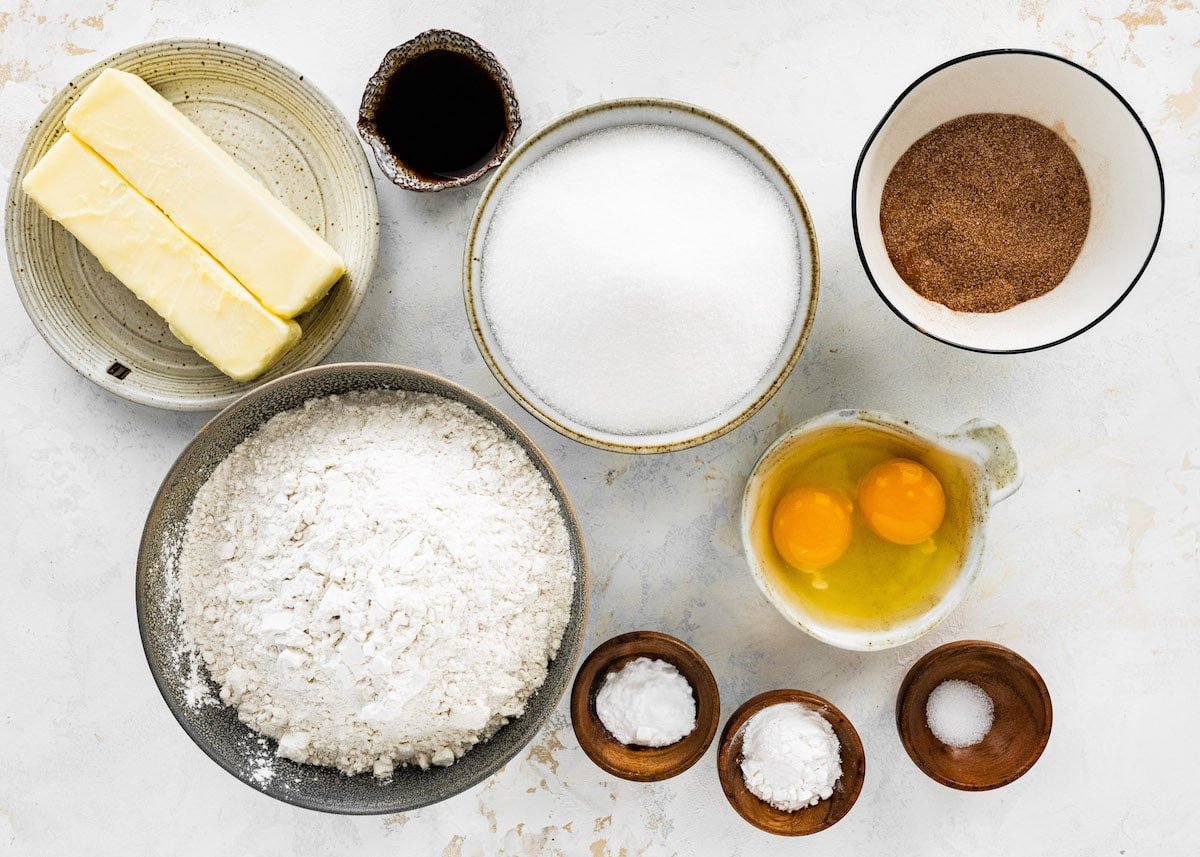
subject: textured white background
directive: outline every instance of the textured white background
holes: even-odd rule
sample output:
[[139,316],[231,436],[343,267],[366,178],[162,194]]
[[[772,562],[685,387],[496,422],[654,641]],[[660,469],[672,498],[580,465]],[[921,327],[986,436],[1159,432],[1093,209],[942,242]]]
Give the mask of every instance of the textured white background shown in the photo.
[[[744,825],[723,800],[715,774],[714,751],[676,781],[646,787],[603,776],[578,749],[563,705],[529,749],[482,786],[432,809],[384,818],[337,818],[288,807],[238,784],[194,747],[163,706],[143,660],[134,618],[133,569],[142,519],[163,472],[205,418],[134,407],[77,377],[38,337],[7,281],[0,288],[0,854],[593,854],[1131,855],[1196,854],[1200,844],[1195,778],[1200,762],[1198,511],[1200,507],[1200,292],[1195,241],[1200,170],[1200,14],[1187,0],[1063,2],[763,2],[451,2],[254,0],[175,3],[128,0],[22,3],[0,0],[0,168],[5,178],[26,130],[47,99],[72,76],[109,53],[152,38],[210,35],[249,45],[295,66],[353,116],[365,81],[385,51],[431,25],[460,29],[490,47],[512,72],[529,132],[569,108],[613,96],[658,95],[691,100],[739,121],[783,159],[807,197],[819,231],[823,280],[815,331],[792,379],[766,409],[732,435],[691,452],[637,459],[591,450],[549,433],[506,398],[479,358],[465,323],[458,276],[463,236],[480,188],[423,197],[379,181],[383,234],[379,267],[358,320],[330,359],[394,361],[440,372],[487,396],[529,429],[560,470],[582,516],[594,577],[589,647],[621,631],[653,627],[689,639],[711,661],[727,713],[755,692],[787,685],[827,695],[857,723],[869,757],[867,781],[855,810],[836,827],[805,843],[775,839]],[[854,250],[848,208],[852,166],[866,135],[901,88],[930,67],[960,53],[996,46],[1033,46],[1067,55],[1102,74],[1127,97],[1152,131],[1167,172],[1168,217],[1157,256],[1126,304],[1094,331],[1050,351],[1010,358],[967,354],[927,340],[894,318],[869,287]],[[982,415],[1008,426],[1025,461],[1025,487],[996,510],[981,584],[946,625],[922,641],[891,652],[860,656],[823,647],[786,624],[757,594],[739,555],[734,518],[744,477],[766,444],[800,419],[840,405],[886,409],[941,430]],[[1042,762],[1014,786],[989,794],[959,794],[927,780],[903,754],[893,726],[894,693],[908,665],[935,644],[968,636],[1012,645],[1043,671],[1055,701],[1055,731]]]

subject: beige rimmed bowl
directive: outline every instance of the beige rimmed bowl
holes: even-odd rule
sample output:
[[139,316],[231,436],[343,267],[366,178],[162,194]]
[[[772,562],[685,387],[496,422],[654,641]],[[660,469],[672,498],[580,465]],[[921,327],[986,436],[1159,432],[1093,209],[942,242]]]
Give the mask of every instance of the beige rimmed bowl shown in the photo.
[[[463,270],[464,296],[468,318],[482,357],[500,384],[523,408],[551,428],[572,439],[599,448],[626,453],[656,453],[676,451],[711,441],[738,427],[766,404],[782,385],[800,357],[815,316],[819,285],[819,262],[815,228],[802,194],[778,160],[749,134],[725,118],[691,104],[659,98],[631,98],[596,103],[571,112],[550,123],[519,145],[490,179],[469,227]],[[786,340],[774,364],[756,386],[731,408],[696,426],[657,434],[625,435],[601,431],[567,417],[535,393],[508,362],[489,324],[483,305],[481,287],[488,229],[506,190],[525,168],[556,148],[595,131],[629,125],[663,125],[696,132],[727,145],[761,171],[782,196],[796,226],[801,272],[800,297]]]
[[[858,651],[874,651],[906,644],[929,632],[959,605],[975,581],[982,563],[986,523],[991,507],[1018,490],[1023,477],[1017,456],[1007,432],[999,425],[980,419],[971,420],[947,435],[918,427],[906,420],[870,410],[838,410],[819,415],[791,429],[772,444],[760,458],[749,475],[743,495],[740,527],[744,556],[756,584],[768,601],[791,623],[818,640],[839,648]],[[953,583],[934,604],[918,615],[875,630],[852,629],[825,622],[779,588],[768,569],[754,538],[755,516],[767,478],[797,444],[809,442],[815,435],[849,429],[862,429],[891,435],[912,449],[914,456],[936,455],[942,465],[954,468],[968,491],[965,550]]]
[[[138,626],[147,662],[164,701],[184,731],[213,761],[250,787],[287,803],[324,812],[358,815],[408,811],[433,804],[473,787],[500,769],[533,739],[568,687],[583,643],[589,595],[589,578],[582,533],[574,510],[553,467],[532,440],[506,415],[477,395],[448,380],[421,370],[380,363],[345,363],[315,367],[280,378],[248,393],[208,422],[182,452],[164,478],[148,514],[139,547],[135,587]],[[349,777],[334,768],[301,764],[272,755],[276,746],[240,721],[234,708],[221,705],[189,705],[190,679],[179,612],[178,587],[173,579],[188,516],[196,493],[230,452],[276,414],[302,406],[307,400],[356,391],[383,389],[428,393],[460,402],[493,424],[522,447],[550,487],[566,525],[575,580],[569,619],[543,685],[528,699],[525,711],[448,767],[400,768],[385,782],[367,773]],[[270,755],[273,776],[262,777],[258,766],[263,755]],[[206,671],[200,676],[215,699],[217,691]]]
[[[5,234],[13,280],[28,315],[43,338],[72,368],[104,389],[141,404],[173,410],[218,410],[254,387],[321,362],[349,328],[367,290],[377,257],[379,224],[375,185],[366,156],[346,119],[329,99],[301,74],[256,51],[213,40],[167,40],[136,46],[104,59],[74,79],[52,98],[31,130],[14,164],[5,213]],[[80,92],[105,68],[118,68],[141,76],[328,241],[343,257],[347,271],[320,303],[297,319],[304,332],[299,343],[259,379],[243,384],[227,377],[172,335],[165,321],[131,293],[62,227],[49,219],[20,187],[25,174],[63,133],[62,118]]]

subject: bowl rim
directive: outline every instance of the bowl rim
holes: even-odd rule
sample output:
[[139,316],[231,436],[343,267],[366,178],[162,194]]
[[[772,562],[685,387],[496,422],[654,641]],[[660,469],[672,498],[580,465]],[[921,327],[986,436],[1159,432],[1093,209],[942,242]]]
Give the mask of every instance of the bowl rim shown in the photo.
[[[496,773],[524,749],[541,730],[570,687],[570,677],[576,672],[582,652],[590,605],[591,581],[583,532],[577,513],[557,471],[541,449],[515,421],[481,396],[454,381],[429,371],[392,363],[362,361],[318,365],[284,375],[246,393],[204,423],[177,456],[163,478],[150,504],[139,540],[134,581],[134,593],[138,634],[147,666],[161,697],[178,724],[197,747],[221,768],[243,784],[269,797],[297,807],[336,815],[359,816],[380,815],[423,808],[466,792]],[[564,682],[553,705],[547,705],[544,716],[528,741],[514,745],[494,770],[484,771],[447,798],[404,808],[335,808],[288,791],[272,790],[268,784],[245,778],[222,759],[197,735],[190,720],[168,692],[165,678],[151,654],[148,624],[141,596],[147,567],[153,562],[148,541],[150,524],[163,500],[167,486],[176,480],[190,452],[207,441],[208,429],[236,409],[251,406],[257,398],[309,376],[359,370],[387,371],[428,380],[451,389],[481,408],[477,411],[511,435],[530,457],[539,459],[562,507],[562,516],[572,543],[572,556],[578,555],[579,597],[572,600],[572,610],[578,609],[579,643],[563,664]],[[561,647],[550,664],[556,663],[564,653]]]
[[[29,279],[19,262],[14,239],[20,207],[17,202],[24,193],[20,185],[28,169],[21,166],[50,116],[64,104],[78,98],[87,82],[118,61],[152,52],[166,55],[169,50],[200,47],[237,54],[291,76],[339,125],[366,192],[370,252],[361,277],[355,277],[346,312],[308,359],[309,364],[293,371],[302,371],[320,364],[342,340],[352,325],[368,292],[379,259],[380,225],[378,196],[369,160],[345,115],[324,91],[291,65],[257,49],[224,39],[204,37],[170,37],[142,42],[107,55],[76,74],[50,97],[25,134],[14,159],[5,198],[4,241],[14,289],[28,318],[45,343],[72,370],[101,389],[126,400],[157,409],[181,412],[212,412],[231,406],[242,396],[262,385],[257,379],[241,383],[241,389],[202,399],[191,393],[158,394],[115,381],[104,369],[91,367],[51,332],[58,327],[42,315],[29,287],[21,285]],[[54,128],[48,132],[57,135],[60,129]]]
[[[598,101],[570,111],[552,120],[519,144],[491,176],[476,207],[467,231],[462,268],[463,294],[468,320],[477,348],[493,375],[509,395],[530,414],[561,435],[590,446],[610,451],[631,454],[651,454],[683,450],[715,440],[741,426],[770,401],[790,376],[799,359],[813,328],[820,289],[820,264],[815,224],[803,194],[786,168],[767,148],[739,125],[723,116],[689,102],[659,97],[627,97]],[[697,436],[666,443],[639,443],[635,434],[628,443],[619,443],[580,432],[562,423],[536,403],[523,395],[510,380],[483,336],[484,313],[476,311],[476,302],[481,298],[472,284],[477,274],[476,255],[482,260],[482,221],[504,177],[522,161],[530,148],[554,132],[593,114],[630,108],[643,108],[663,112],[685,112],[721,126],[740,138],[766,161],[782,180],[783,187],[795,202],[802,218],[796,225],[798,240],[807,241],[811,259],[811,276],[801,278],[800,293],[808,293],[808,306],[799,335],[790,353],[769,386],[752,402],[721,425]]]
[[[995,48],[965,54],[945,61],[923,73],[904,89],[888,108],[870,133],[858,157],[852,179],[850,198],[852,228],[858,256],[869,281],[877,294],[894,314],[909,326],[932,339],[959,349],[986,354],[1015,354],[1028,353],[1050,348],[1066,342],[1088,331],[1106,318],[1122,303],[1142,277],[1156,251],[1163,230],[1166,198],[1165,178],[1161,159],[1148,129],[1136,111],[1117,89],[1097,73],[1065,57],[1036,49],[1024,48]],[[1158,175],[1160,207],[1155,233],[1144,260],[1128,285],[1110,306],[1094,319],[1073,332],[1047,343],[1014,349],[991,349],[958,342],[928,330],[907,317],[886,295],[879,285],[866,258],[860,234],[857,194],[861,171],[867,155],[883,127],[910,93],[926,80],[944,70],[957,64],[995,55],[1029,55],[1057,61],[1084,73],[1102,85],[1128,112],[1142,132],[1154,160]]]
[[[1051,737],[1053,726],[1053,702],[1044,678],[1028,659],[1005,645],[988,640],[969,638],[944,643],[927,652],[910,667],[897,690],[894,715],[898,736],[907,754],[916,767],[933,780],[942,785],[959,790],[975,792],[988,791],[1009,785],[1029,772],[1042,757]],[[912,698],[912,685],[941,658],[962,651],[974,651],[996,655],[1013,668],[1030,678],[1035,686],[1046,717],[1046,725],[1035,752],[1007,774],[992,782],[979,785],[968,784],[943,775],[926,764],[925,757],[918,752],[904,717]]]
[[[754,549],[751,536],[753,513],[750,502],[751,492],[761,484],[763,463],[777,450],[794,443],[801,437],[819,431],[849,427],[864,427],[896,436],[912,438],[955,458],[970,462],[970,458],[950,443],[959,431],[939,432],[884,412],[869,409],[843,408],[821,413],[797,423],[774,440],[757,459],[748,474],[741,495],[738,523],[743,559],[760,593],[785,621],[822,643],[841,650],[866,653],[884,651],[914,642],[932,631],[960,607],[976,584],[983,567],[987,537],[987,525],[993,503],[986,491],[981,473],[974,474],[971,485],[972,519],[965,551],[952,585],[932,607],[909,622],[913,627],[900,634],[894,629],[860,633],[862,641],[841,639],[835,628],[795,615],[771,589],[761,560]],[[971,462],[977,469],[980,462]]]

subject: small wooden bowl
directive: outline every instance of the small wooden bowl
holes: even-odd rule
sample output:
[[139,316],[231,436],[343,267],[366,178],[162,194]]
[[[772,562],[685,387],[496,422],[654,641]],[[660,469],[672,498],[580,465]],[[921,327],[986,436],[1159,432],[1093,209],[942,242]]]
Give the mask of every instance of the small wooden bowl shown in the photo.
[[[1052,725],[1052,704],[1046,685],[1036,669],[1020,655],[996,643],[972,640],[948,643],[929,652],[914,664],[901,684],[896,703],[896,720],[901,742],[914,763],[931,778],[951,788],[972,791],[995,789],[1017,780],[1038,761],[1049,739]],[[988,694],[994,702],[994,720],[991,730],[980,743],[964,749],[944,745],[934,736],[925,719],[928,696],[943,680],[958,679],[974,683]]]
[[[601,644],[585,660],[577,674],[572,688],[570,707],[573,728],[583,750],[594,763],[607,772],[623,779],[640,782],[662,781],[676,776],[694,765],[704,754],[714,738],[720,717],[719,691],[712,673],[705,661],[693,648],[675,637],[655,631],[637,631],[620,635]],[[639,656],[662,660],[674,665],[692,687],[697,707],[697,725],[690,734],[674,744],[659,748],[628,746],[615,739],[601,723],[595,709],[595,699],[607,676]]]
[[[850,811],[860,794],[865,777],[866,759],[861,739],[850,720],[838,709],[823,698],[800,690],[778,689],[759,694],[746,701],[731,715],[723,731],[717,758],[718,774],[723,791],[730,804],[747,822],[769,833],[786,836],[808,835],[827,829],[839,821]],[[754,795],[746,785],[740,768],[743,728],[749,719],[761,710],[780,703],[799,703],[817,711],[831,724],[840,744],[842,773],[831,797],[813,806],[790,812],[777,809]]]

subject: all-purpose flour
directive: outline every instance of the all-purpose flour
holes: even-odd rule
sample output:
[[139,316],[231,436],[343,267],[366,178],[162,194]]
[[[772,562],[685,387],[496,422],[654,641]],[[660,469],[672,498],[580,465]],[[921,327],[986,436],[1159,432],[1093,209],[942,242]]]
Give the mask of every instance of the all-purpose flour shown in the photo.
[[524,710],[528,698],[544,681],[568,619],[574,586],[567,530],[552,490],[517,443],[466,406],[434,395],[381,391],[318,399],[272,419],[221,462],[194,499],[178,570],[184,637],[200,653],[226,704],[236,706],[240,720],[278,741],[279,756],[387,777],[397,764],[447,765]]

